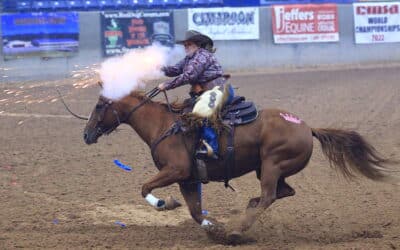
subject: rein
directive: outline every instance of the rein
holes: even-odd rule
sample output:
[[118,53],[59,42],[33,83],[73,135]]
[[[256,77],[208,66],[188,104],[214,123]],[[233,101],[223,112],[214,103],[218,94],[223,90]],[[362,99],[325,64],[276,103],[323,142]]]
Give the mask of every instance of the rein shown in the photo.
[[75,117],[79,119],[85,120],[89,120],[89,118],[87,117],[83,117],[85,116],[78,115],[73,112],[72,111],[67,105],[64,100],[61,94],[61,93],[57,87],[56,90],[57,91],[61,101],[68,112]]
[[146,97],[148,97],[144,100],[143,100],[136,106],[131,110],[125,118],[126,119],[121,120],[120,124],[121,123],[127,121],[130,117],[132,113],[145,104],[160,93],[162,91],[156,87],[154,88],[145,94]]
[[[122,119],[121,120],[117,113],[113,108],[112,113],[116,116],[118,123],[114,126],[110,128],[105,131],[103,131],[103,129],[99,127],[98,129],[99,131],[98,132],[102,134],[109,134],[117,128],[121,123],[125,122],[129,119],[133,112],[134,112],[145,104],[160,93],[162,91],[156,87],[151,90],[145,94],[146,98],[146,99],[141,101],[139,104],[132,108],[126,116]],[[101,96],[100,98],[102,98],[105,102],[106,107],[105,105],[104,111],[112,104],[112,100],[106,98]]]

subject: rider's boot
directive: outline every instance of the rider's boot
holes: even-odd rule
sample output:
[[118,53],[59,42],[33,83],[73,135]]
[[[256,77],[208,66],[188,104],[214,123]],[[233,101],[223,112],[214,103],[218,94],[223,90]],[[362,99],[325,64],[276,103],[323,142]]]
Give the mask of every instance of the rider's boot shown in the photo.
[[202,140],[202,145],[196,152],[196,158],[201,159],[208,159],[206,158],[217,160],[219,159],[218,153],[204,140]]

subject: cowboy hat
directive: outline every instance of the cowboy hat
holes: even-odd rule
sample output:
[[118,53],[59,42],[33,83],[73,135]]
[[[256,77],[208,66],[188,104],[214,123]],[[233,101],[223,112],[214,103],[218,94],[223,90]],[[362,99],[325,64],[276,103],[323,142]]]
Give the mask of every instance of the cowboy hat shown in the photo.
[[189,41],[194,43],[198,45],[211,45],[212,48],[213,46],[213,40],[209,37],[197,31],[193,30],[190,30],[186,31],[184,40],[179,40],[175,42],[178,44],[184,44],[184,43]]

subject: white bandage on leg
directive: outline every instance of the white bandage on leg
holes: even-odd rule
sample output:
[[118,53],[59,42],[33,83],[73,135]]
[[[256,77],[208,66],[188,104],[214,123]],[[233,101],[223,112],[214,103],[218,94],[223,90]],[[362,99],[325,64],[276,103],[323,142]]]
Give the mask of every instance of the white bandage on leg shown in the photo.
[[201,227],[207,227],[213,225],[211,222],[205,219],[204,219],[201,224]]
[[146,199],[148,203],[157,208],[158,208],[157,206],[159,199],[154,196],[151,194],[147,194],[145,198]]

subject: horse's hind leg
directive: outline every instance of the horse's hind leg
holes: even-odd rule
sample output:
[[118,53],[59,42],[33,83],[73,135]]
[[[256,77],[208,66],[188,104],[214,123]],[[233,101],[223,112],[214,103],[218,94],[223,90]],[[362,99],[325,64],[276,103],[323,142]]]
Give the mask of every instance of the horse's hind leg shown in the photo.
[[228,234],[228,238],[231,242],[235,243],[235,240],[240,239],[242,232],[246,231],[253,225],[255,221],[263,211],[271,205],[277,198],[277,190],[278,182],[281,172],[278,165],[272,163],[271,161],[265,160],[262,165],[261,176],[260,180],[261,188],[261,194],[259,202],[257,207],[247,207],[244,217],[240,218],[239,222],[238,227],[233,230]]
[[[285,178],[283,177],[281,177],[278,181],[276,198],[279,199],[295,195],[295,190],[285,182]],[[255,198],[251,198],[248,203],[247,208],[253,208],[257,207],[260,201],[260,197],[253,197]],[[260,179],[258,173],[257,175],[258,179]]]
[[285,198],[286,197],[295,195],[295,190],[284,181],[286,180],[282,177],[281,177],[278,182],[277,191],[277,199]]
[[251,198],[248,203],[247,208],[253,208],[257,207],[260,201],[260,197],[253,197],[255,198]]

